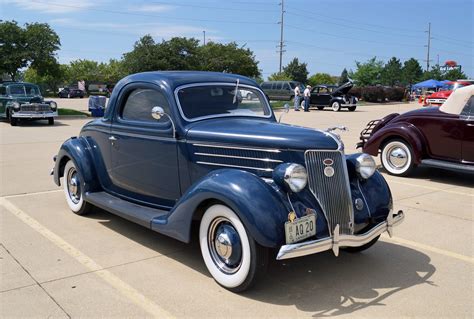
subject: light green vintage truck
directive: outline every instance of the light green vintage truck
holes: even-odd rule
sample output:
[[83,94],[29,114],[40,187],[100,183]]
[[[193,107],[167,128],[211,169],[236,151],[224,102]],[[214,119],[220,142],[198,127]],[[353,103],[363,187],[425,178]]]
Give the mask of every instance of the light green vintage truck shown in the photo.
[[54,119],[58,114],[56,101],[45,101],[38,86],[34,84],[23,82],[0,82],[0,118],[6,118],[12,126],[16,126],[21,121],[43,119],[48,120],[48,125],[54,125]]

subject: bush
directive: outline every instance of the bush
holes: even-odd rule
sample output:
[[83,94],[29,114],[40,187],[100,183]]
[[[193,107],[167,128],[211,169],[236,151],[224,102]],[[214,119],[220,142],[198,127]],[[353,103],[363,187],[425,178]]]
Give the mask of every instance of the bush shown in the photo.
[[389,101],[401,101],[404,99],[405,93],[405,89],[401,87],[393,87],[385,89],[386,97]]
[[364,101],[371,102],[385,102],[386,96],[384,88],[379,86],[367,86],[362,89],[362,93],[361,96]]
[[360,87],[353,87],[349,92],[349,94],[354,96],[358,98],[359,99],[361,99],[362,95],[362,88]]

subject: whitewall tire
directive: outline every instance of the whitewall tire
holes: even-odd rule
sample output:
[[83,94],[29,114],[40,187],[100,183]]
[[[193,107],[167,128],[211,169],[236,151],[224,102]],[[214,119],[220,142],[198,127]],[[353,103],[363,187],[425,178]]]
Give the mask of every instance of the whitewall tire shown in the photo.
[[243,224],[235,213],[228,207],[220,204],[216,204],[208,208],[204,214],[200,224],[199,235],[200,246],[202,255],[207,268],[217,283],[225,288],[234,292],[240,292],[250,287],[256,280],[261,270],[265,268],[267,261],[267,250],[259,246],[247,232]]
[[340,102],[336,101],[333,101],[331,105],[332,110],[336,112],[340,111],[341,107],[341,106]]
[[84,215],[90,212],[93,206],[84,200],[83,191],[83,186],[80,174],[72,160],[69,160],[66,164],[64,168],[63,179],[63,188],[67,203],[70,209],[75,213],[79,215]]
[[409,144],[402,140],[391,140],[382,147],[381,158],[382,165],[389,174],[399,176],[406,176],[410,174],[415,167],[414,162],[414,158],[413,153]]

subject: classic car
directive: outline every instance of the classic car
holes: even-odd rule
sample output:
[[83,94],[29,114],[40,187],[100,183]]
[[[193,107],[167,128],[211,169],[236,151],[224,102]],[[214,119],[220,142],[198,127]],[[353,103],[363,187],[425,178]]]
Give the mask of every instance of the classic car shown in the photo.
[[[270,254],[278,250],[277,259],[291,258],[331,250],[338,256],[340,249],[356,252],[371,247],[383,232],[392,233],[392,228],[404,219],[403,211],[394,213],[391,193],[385,180],[377,171],[373,158],[366,154],[345,155],[342,140],[331,130],[324,131],[278,123],[264,94],[256,82],[246,77],[224,73],[171,71],[139,73],[125,77],[115,87],[103,118],[86,123],[78,136],[65,141],[54,159],[55,163],[52,174],[57,185],[62,185],[68,206],[75,213],[81,215],[88,213],[96,206],[183,242],[191,242],[191,227],[196,227],[204,263],[218,284],[234,292],[248,289],[264,271]],[[250,91],[257,97],[251,100],[237,98],[239,90]]]
[[54,125],[54,118],[58,115],[56,102],[52,101],[45,101],[41,94],[39,87],[33,84],[24,82],[2,82],[0,85],[0,117],[6,118],[12,126],[16,126],[19,120],[44,119],[48,120],[49,125]]
[[454,91],[459,88],[462,87],[473,84],[467,81],[463,81],[458,81],[447,82],[446,87],[441,89],[438,91],[427,95],[424,101],[423,107],[424,106],[441,106]]
[[357,106],[358,101],[356,97],[349,95],[348,93],[353,86],[353,82],[348,82],[340,86],[330,85],[318,85],[312,88],[311,93],[310,102],[310,106],[316,106],[319,110],[323,110],[326,107],[331,107],[333,111],[339,111],[343,108],[346,108],[350,111],[355,111]]
[[429,107],[412,111],[402,114],[393,113],[380,120],[370,121],[360,136],[361,141],[358,145],[364,152],[374,156],[380,155],[382,165],[389,174],[403,176],[409,175],[419,164],[435,167],[468,172],[474,172],[474,84],[455,90],[441,107]]
[[76,97],[83,98],[85,95],[84,91],[81,90],[76,88],[68,88],[66,87],[59,92],[58,95],[59,98],[74,98]]

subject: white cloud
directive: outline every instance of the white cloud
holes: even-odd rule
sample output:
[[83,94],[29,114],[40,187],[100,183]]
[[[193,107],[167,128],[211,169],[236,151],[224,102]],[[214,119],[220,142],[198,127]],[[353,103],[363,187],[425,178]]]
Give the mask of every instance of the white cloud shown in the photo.
[[84,10],[94,6],[97,4],[97,1],[89,0],[74,1],[72,0],[61,0],[61,2],[42,1],[28,0],[3,0],[2,2],[6,4],[13,4],[24,10],[28,10],[37,12],[50,13],[55,13],[53,14],[62,13],[75,12]]
[[140,12],[151,12],[156,13],[169,11],[175,8],[174,6],[170,5],[149,4],[148,4],[143,5],[131,7],[129,8],[133,11]]

